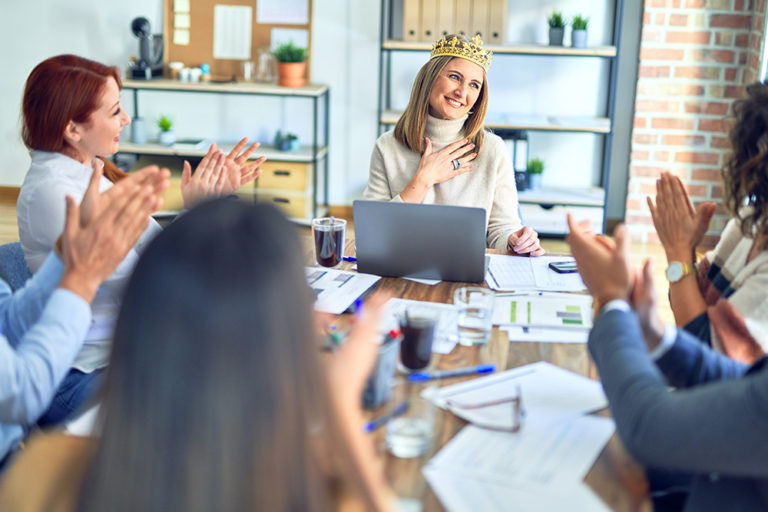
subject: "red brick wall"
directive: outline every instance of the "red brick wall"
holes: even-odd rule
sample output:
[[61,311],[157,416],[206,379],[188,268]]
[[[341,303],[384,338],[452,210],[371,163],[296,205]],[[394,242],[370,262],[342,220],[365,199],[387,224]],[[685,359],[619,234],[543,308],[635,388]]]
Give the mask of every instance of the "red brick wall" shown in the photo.
[[[745,84],[755,81],[758,76],[766,0],[645,0],[627,200],[626,221],[634,240],[658,242],[646,203],[646,197],[655,195],[655,181],[661,171],[671,171],[683,180],[694,203],[709,200],[719,202],[723,192],[719,173],[730,148],[724,119],[734,98],[741,97]],[[714,244],[727,219],[723,209],[719,208],[705,242]]]

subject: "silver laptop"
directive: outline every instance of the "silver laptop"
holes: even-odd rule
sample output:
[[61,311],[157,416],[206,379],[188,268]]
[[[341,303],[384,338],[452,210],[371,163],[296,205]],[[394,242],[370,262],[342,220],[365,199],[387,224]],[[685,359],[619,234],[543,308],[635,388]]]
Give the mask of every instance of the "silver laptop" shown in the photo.
[[485,218],[486,214],[483,208],[356,200],[353,204],[354,226],[358,271],[389,277],[408,277],[465,282],[483,282],[485,273],[485,247],[486,241]]

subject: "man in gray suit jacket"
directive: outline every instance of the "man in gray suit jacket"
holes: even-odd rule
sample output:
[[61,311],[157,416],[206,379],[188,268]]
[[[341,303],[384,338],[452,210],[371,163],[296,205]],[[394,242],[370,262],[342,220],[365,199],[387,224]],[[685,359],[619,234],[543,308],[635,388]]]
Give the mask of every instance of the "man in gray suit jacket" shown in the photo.
[[646,467],[693,474],[684,510],[768,510],[768,366],[765,357],[751,367],[715,352],[685,331],[663,325],[658,315],[650,262],[646,262],[642,272],[633,271],[629,257],[629,241],[624,225],[617,228],[614,242],[588,232],[586,226],[575,224],[569,214],[569,244],[584,282],[595,299],[597,316],[589,338],[588,347],[598,369],[621,440],[632,455]]

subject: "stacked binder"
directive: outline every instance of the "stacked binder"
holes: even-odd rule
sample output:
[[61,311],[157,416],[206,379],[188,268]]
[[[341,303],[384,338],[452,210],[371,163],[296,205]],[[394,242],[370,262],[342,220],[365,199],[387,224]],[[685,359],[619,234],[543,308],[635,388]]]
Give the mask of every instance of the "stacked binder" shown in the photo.
[[445,35],[455,33],[470,38],[478,34],[486,44],[505,44],[508,14],[507,0],[404,0],[403,9],[403,40],[417,42],[433,42]]

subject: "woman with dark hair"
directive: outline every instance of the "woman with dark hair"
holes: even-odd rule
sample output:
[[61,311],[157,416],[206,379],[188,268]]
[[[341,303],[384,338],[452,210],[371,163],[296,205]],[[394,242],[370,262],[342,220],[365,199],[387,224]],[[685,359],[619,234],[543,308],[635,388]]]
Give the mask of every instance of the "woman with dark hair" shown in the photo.
[[[64,222],[64,196],[71,195],[77,202],[82,198],[95,166],[105,167],[100,190],[106,190],[126,175],[103,157],[117,153],[122,128],[130,123],[130,118],[120,106],[121,82],[117,68],[72,55],[61,55],[47,59],[36,66],[27,79],[22,105],[23,118],[22,137],[31,154],[31,165],[21,189],[17,205],[19,234],[28,266],[35,273],[53,247]],[[93,392],[98,383],[101,368],[106,364],[111,336],[123,286],[142,248],[161,228],[153,221],[143,236],[110,278],[105,281],[93,302],[93,323],[82,349],[49,410],[40,420],[43,425],[57,423],[79,407]],[[181,191],[187,208],[208,196],[228,194],[257,177],[263,158],[247,164],[247,159],[259,145],[255,144],[243,151],[248,139],[243,139],[227,157],[213,145],[193,174],[189,163],[185,162],[182,176]]]
[[69,504],[61,510],[97,511],[330,510],[380,510],[388,508],[389,492],[373,460],[373,444],[363,435],[360,402],[364,383],[377,354],[376,337],[383,297],[372,297],[354,326],[347,344],[336,354],[323,356],[313,325],[313,296],[305,281],[301,248],[289,222],[271,205],[219,200],[200,205],[169,226],[150,243],[131,276],[119,316],[100,409],[101,437],[92,440],[56,435],[34,439],[10,471],[0,492],[0,509],[48,510],[49,504]]
[[502,139],[484,129],[483,125],[488,103],[488,87],[486,76],[491,60],[491,52],[484,50],[479,35],[469,41],[459,35],[447,35],[434,44],[429,61],[419,71],[413,85],[408,105],[393,130],[385,133],[377,140],[372,154],[368,184],[364,194],[365,199],[479,207],[486,209],[487,247],[536,256],[544,253],[536,233],[530,226],[523,226],[520,218],[513,169],[510,156]]
[[735,121],[729,135],[733,150],[722,172],[726,208],[733,217],[726,226],[716,247],[697,263],[695,251],[708,227],[715,208],[714,203],[703,203],[694,209],[679,178],[665,172],[657,182],[656,203],[647,198],[656,229],[668,260],[667,276],[670,282],[670,300],[676,324],[711,344],[714,348],[738,360],[751,363],[763,356],[768,350],[768,210],[768,83],[756,83],[747,87],[747,97],[736,101],[733,106]]

